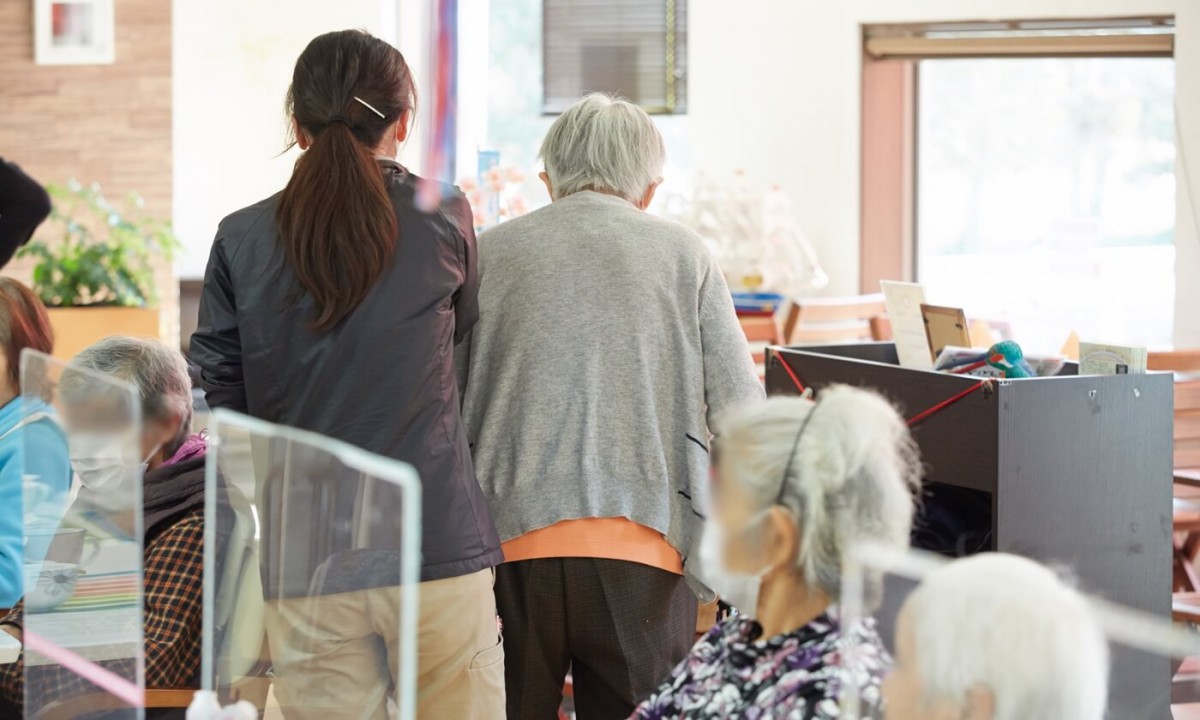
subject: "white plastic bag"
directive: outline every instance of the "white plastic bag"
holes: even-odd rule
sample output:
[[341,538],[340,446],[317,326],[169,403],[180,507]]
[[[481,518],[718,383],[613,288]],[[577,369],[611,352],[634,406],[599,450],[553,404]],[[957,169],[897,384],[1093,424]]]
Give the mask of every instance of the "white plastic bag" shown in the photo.
[[244,700],[223,708],[220,704],[215,692],[202,690],[195,693],[193,700],[186,713],[186,720],[258,720],[258,712],[254,705]]

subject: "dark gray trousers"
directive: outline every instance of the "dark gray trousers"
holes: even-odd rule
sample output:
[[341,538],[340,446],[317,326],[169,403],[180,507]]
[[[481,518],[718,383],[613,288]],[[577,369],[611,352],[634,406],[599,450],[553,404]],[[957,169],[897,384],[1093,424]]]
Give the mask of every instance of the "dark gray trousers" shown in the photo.
[[497,608],[503,624],[506,676],[507,713],[509,720],[549,720],[556,719],[567,671],[572,673],[577,720],[612,720],[627,718],[688,653],[695,640],[697,601],[681,576],[638,563],[615,560],[584,558],[551,558],[506,563],[497,568],[496,587]]

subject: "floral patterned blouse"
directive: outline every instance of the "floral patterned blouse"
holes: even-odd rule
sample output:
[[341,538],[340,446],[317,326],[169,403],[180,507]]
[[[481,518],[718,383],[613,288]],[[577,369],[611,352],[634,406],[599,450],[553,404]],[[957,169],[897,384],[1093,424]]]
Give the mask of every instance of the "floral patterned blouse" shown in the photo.
[[[762,640],[759,623],[735,615],[714,626],[654,694],[634,711],[635,720],[665,720],[672,717],[699,720],[742,718],[749,720],[823,720],[839,717],[839,685],[846,671],[840,662],[839,645],[843,633],[833,610],[790,633]],[[891,660],[870,620],[854,625],[855,669],[861,673],[860,716],[867,719],[881,717],[880,683]]]

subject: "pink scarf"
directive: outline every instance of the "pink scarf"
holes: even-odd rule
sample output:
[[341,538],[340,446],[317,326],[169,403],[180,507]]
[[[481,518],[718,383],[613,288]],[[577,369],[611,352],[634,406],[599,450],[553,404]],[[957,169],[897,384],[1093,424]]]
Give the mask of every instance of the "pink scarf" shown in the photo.
[[173,456],[168,460],[163,463],[163,465],[173,465],[200,457],[206,453],[207,447],[207,439],[206,431],[189,436]]

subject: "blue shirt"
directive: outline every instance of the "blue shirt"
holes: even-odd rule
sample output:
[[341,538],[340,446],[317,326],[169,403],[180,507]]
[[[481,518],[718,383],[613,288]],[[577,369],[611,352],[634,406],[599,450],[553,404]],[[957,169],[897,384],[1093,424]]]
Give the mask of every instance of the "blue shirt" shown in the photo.
[[0,408],[0,607],[12,607],[22,596],[24,553],[24,529],[23,496],[24,476],[30,476],[30,482],[40,485],[40,505],[58,508],[60,516],[70,489],[71,475],[67,441],[64,432],[52,418],[40,418],[16,429],[23,419],[36,413],[54,414],[53,408],[39,401],[17,397]]

